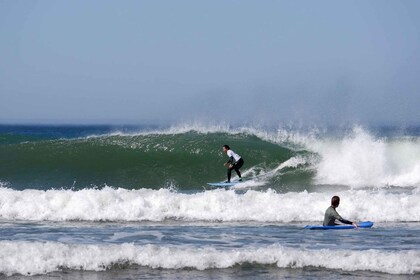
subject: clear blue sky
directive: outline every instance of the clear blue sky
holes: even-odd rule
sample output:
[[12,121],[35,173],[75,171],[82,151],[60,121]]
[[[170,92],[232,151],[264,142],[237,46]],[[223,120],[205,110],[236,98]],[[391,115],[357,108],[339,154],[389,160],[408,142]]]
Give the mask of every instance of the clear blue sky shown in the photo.
[[350,1],[138,1],[38,1],[0,0],[0,123],[141,123],[147,121],[171,121],[196,120],[270,122],[296,122],[392,124],[420,124],[420,1],[368,0]]

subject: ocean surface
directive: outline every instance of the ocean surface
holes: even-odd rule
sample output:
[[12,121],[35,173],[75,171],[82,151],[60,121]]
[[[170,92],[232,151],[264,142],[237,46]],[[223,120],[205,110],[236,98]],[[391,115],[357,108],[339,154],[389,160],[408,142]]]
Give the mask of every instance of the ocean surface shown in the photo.
[[[0,125],[0,279],[102,279],[191,279],[216,278],[277,279],[282,278],[305,279],[420,279],[420,127],[310,127],[302,128],[185,124],[170,126],[66,126]],[[372,229],[312,231],[304,229],[305,225],[320,225],[333,195],[341,196],[341,204],[337,209],[343,218],[356,221],[374,221]],[[226,180],[226,168],[222,165],[228,158],[222,151],[223,144],[229,144],[245,161],[242,171],[245,183],[229,188],[213,188],[205,183]]]

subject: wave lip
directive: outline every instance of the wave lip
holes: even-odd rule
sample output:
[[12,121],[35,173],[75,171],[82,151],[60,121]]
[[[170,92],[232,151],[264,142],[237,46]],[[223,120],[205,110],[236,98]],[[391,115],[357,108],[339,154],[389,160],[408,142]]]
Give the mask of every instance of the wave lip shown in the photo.
[[[262,191],[248,190],[244,193],[238,193],[233,190],[220,189],[190,194],[180,193],[166,189],[155,190],[147,189],[133,190],[106,188],[100,190],[96,189],[85,189],[77,191],[67,190],[50,190],[46,191],[34,190],[18,191],[6,188],[0,188],[0,217],[7,220],[60,221],[157,221],[172,220],[195,221],[222,221],[293,222],[322,221],[325,210],[329,205],[332,194],[328,193],[314,193],[302,192],[278,193],[272,190]],[[409,193],[393,193],[382,191],[353,190],[334,193],[343,198],[339,211],[342,216],[355,221],[371,220],[375,222],[420,222],[420,193],[417,189]]]
[[420,252],[412,250],[403,252],[370,250],[361,251],[324,249],[320,250],[311,250],[285,247],[277,244],[265,247],[249,247],[225,250],[220,250],[210,247],[195,248],[191,247],[165,247],[154,245],[136,246],[132,244],[110,245],[74,245],[51,242],[20,242],[0,241],[0,273],[10,276],[14,274],[33,275],[69,269],[74,270],[102,271],[118,265],[135,265],[167,269],[195,269],[199,270],[212,269],[221,269],[248,263],[264,265],[275,265],[280,268],[292,268],[317,267],[350,271],[362,270],[393,274],[414,274],[420,272]]

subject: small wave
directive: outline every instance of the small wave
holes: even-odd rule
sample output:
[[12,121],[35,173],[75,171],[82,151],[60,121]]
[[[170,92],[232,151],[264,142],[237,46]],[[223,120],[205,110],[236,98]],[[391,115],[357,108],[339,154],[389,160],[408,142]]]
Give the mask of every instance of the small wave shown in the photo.
[[339,210],[340,214],[347,219],[359,221],[366,220],[371,220],[375,222],[398,222],[403,221],[420,222],[420,192],[416,190],[402,193],[395,193],[383,191],[351,190],[332,193],[314,193],[302,192],[278,193],[272,190],[263,191],[247,190],[242,194],[229,190],[219,189],[191,194],[181,193],[168,189],[153,190],[149,189],[130,190],[107,187],[101,190],[95,189],[85,189],[77,191],[67,190],[50,190],[46,191],[34,190],[18,191],[6,188],[0,188],[0,218],[10,220],[55,221],[157,221],[172,220],[195,221],[247,221],[270,222],[296,222],[313,221],[321,223],[325,210],[329,205],[331,196],[336,194],[343,198]]
[[187,247],[165,247],[153,245],[137,246],[132,244],[110,245],[73,245],[50,242],[20,242],[0,241],[0,272],[9,276],[15,274],[32,275],[64,270],[77,270],[100,271],[120,266],[137,265],[163,269],[195,269],[199,270],[212,269],[221,269],[249,263],[261,265],[275,265],[280,268],[291,268],[318,267],[348,271],[365,270],[393,274],[414,274],[420,272],[420,252],[411,250],[402,252],[370,250],[363,251],[345,250],[312,250],[284,247],[277,244],[265,247],[254,247],[220,250],[210,247],[195,248]]

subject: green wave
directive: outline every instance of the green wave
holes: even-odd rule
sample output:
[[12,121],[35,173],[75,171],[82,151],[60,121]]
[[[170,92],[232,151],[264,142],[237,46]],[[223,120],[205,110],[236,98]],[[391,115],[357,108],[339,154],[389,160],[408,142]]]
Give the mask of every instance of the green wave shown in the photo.
[[[227,156],[222,153],[222,145],[228,144],[245,159],[245,164],[242,171],[252,171],[250,176],[257,176],[275,168],[290,158],[306,152],[297,152],[287,147],[265,141],[254,135],[246,134],[208,133],[187,132],[178,134],[150,134],[130,136],[124,135],[91,137],[74,139],[50,140],[43,140],[20,142],[16,139],[3,139],[0,149],[0,181],[7,182],[14,188],[21,189],[30,187],[39,189],[56,188],[73,188],[78,189],[106,185],[125,188],[158,188],[172,186],[187,190],[202,187],[207,182],[225,180],[226,168],[222,165],[227,160]],[[285,170],[286,175],[270,178],[272,182],[279,185],[306,182],[311,179],[312,174],[304,169],[296,169]]]

